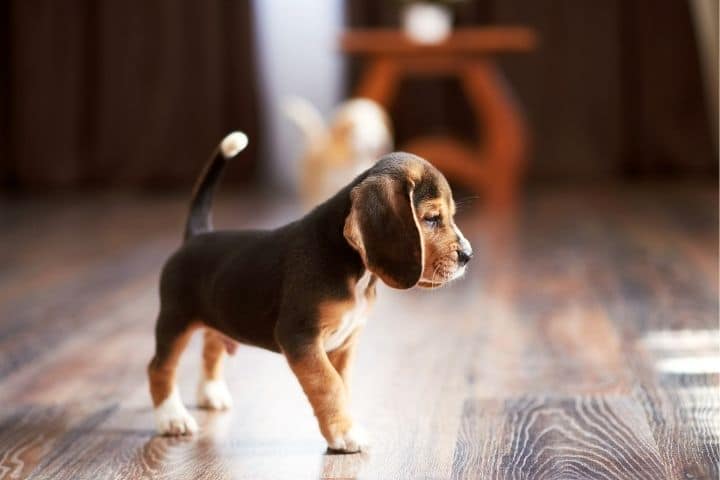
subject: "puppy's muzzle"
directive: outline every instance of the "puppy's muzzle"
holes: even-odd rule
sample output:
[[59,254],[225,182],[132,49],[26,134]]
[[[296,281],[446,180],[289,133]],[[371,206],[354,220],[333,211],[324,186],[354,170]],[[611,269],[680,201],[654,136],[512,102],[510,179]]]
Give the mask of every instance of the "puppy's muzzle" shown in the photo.
[[473,254],[472,250],[468,249],[469,250],[460,249],[458,250],[457,251],[457,261],[460,266],[464,266],[469,262],[473,255]]
[[462,267],[466,265],[470,260],[473,256],[473,251],[470,243],[464,236],[456,226],[455,230],[457,237],[458,244],[457,255],[457,260],[458,266]]

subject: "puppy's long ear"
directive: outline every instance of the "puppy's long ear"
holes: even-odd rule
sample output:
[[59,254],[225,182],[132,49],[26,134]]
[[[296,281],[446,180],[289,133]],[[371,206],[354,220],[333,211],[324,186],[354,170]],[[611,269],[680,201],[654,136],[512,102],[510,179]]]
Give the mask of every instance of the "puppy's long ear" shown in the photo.
[[424,262],[424,252],[423,243],[412,201],[414,183],[408,179],[392,178],[386,175],[368,177],[351,191],[352,206],[344,227],[344,235],[350,245],[360,253],[367,269],[377,275],[390,287],[401,289],[411,288],[417,284],[422,274]]

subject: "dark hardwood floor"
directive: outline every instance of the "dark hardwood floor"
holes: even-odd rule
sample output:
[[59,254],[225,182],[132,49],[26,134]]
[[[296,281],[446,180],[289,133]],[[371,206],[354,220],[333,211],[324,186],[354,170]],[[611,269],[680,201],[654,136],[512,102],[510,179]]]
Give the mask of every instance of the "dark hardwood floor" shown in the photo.
[[[717,189],[693,185],[669,188],[658,186],[543,191],[529,195],[522,210],[513,218],[493,218],[468,205],[461,209],[458,222],[478,252],[467,277],[442,290],[398,292],[383,287],[362,339],[354,377],[354,411],[374,439],[370,452],[356,455],[328,455],[300,387],[280,355],[241,347],[225,368],[236,406],[227,413],[208,413],[191,408],[203,431],[193,438],[156,438],[144,370],[151,355],[159,267],[179,241],[186,197],[146,198],[113,195],[5,202],[0,207],[0,478],[100,479],[104,478],[273,479],[329,478],[404,479],[718,479],[720,452],[720,335],[718,331],[718,216]],[[219,202],[217,226],[272,226],[297,215],[296,206],[276,200],[226,196]],[[182,358],[180,389],[192,407],[200,357],[198,335]]]

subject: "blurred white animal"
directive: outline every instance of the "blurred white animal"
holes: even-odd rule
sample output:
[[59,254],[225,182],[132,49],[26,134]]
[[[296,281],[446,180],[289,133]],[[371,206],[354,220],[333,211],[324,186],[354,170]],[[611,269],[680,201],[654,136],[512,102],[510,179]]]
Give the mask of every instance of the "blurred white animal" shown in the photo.
[[285,101],[283,107],[285,113],[299,128],[305,138],[305,150],[301,157],[300,193],[305,207],[310,208],[333,194],[357,175],[374,164],[381,156],[392,151],[393,142],[389,118],[384,109],[377,103],[369,99],[357,98],[343,102],[336,110],[328,126],[317,108],[305,99],[293,97]]

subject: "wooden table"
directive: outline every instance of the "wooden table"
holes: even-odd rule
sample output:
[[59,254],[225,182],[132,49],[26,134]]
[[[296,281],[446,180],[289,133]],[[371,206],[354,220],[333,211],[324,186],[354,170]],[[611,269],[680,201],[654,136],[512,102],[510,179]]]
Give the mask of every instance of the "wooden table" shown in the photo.
[[368,63],[355,92],[355,96],[370,98],[389,108],[401,79],[408,75],[449,75],[458,77],[478,121],[478,138],[484,138],[483,144],[467,145],[450,136],[427,136],[414,139],[400,148],[427,158],[453,180],[483,194],[490,205],[505,206],[514,203],[525,160],[527,145],[527,130],[524,118],[513,97],[511,89],[490,57],[495,54],[515,52],[528,52],[535,48],[537,41],[533,30],[521,27],[487,27],[481,28],[458,29],[444,42],[433,46],[415,43],[398,30],[373,29],[369,30],[350,30],[341,36],[341,47],[344,52],[366,57]]

